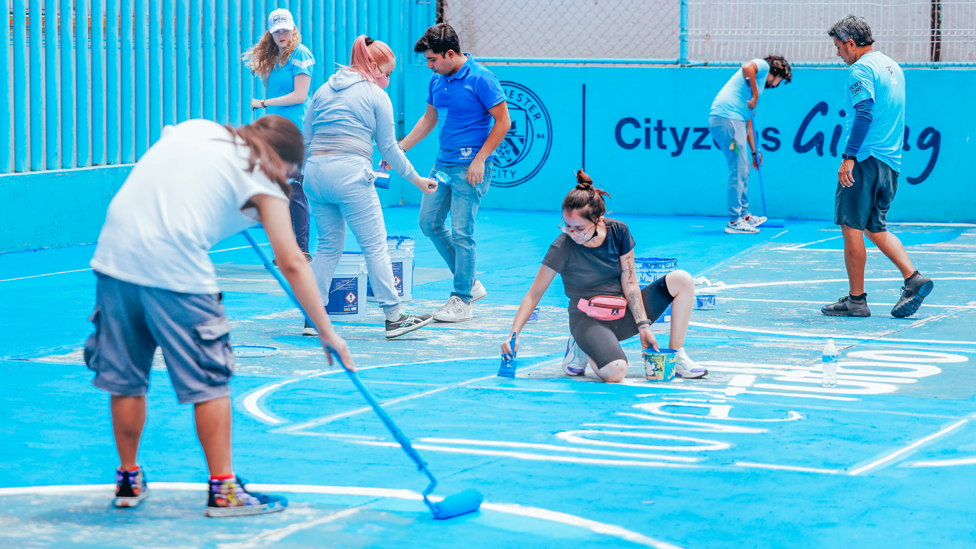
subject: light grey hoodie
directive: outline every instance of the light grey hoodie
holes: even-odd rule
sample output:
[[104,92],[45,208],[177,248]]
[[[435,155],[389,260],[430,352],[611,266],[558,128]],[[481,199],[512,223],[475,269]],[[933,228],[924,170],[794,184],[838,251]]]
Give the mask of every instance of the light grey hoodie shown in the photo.
[[411,182],[419,176],[396,141],[392,104],[389,97],[384,91],[355,71],[340,69],[315,92],[305,118],[303,134],[307,157],[314,151],[323,150],[340,151],[365,157],[372,163],[373,141],[375,141],[384,160],[402,177]]

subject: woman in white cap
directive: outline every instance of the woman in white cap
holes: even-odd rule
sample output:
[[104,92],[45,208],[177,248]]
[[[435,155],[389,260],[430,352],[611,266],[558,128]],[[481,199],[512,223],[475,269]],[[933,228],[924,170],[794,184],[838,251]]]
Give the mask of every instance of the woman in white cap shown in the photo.
[[[314,60],[310,50],[301,44],[301,35],[295,25],[292,14],[286,9],[276,9],[270,13],[268,20],[268,30],[257,43],[242,56],[246,66],[261,79],[265,87],[265,99],[251,99],[251,109],[264,108],[266,114],[276,114],[291,120],[300,131],[303,127],[305,114],[311,101],[310,90]],[[291,181],[292,190],[290,208],[296,239],[307,260],[311,261],[309,250],[309,230],[310,216],[308,202],[303,189],[303,175]]]

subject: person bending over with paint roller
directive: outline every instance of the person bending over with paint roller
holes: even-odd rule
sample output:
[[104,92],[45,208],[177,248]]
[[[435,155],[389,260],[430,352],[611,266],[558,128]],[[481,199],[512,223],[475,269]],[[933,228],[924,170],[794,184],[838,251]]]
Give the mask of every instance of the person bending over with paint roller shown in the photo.
[[[596,376],[607,382],[620,382],[627,375],[628,361],[619,342],[639,334],[643,349],[659,349],[650,325],[673,303],[669,345],[676,349],[676,375],[686,378],[699,378],[708,374],[707,370],[693,361],[684,350],[683,344],[695,298],[693,278],[686,271],[676,270],[641,290],[635,274],[634,253],[635,242],[625,223],[604,217],[606,191],[596,188],[588,175],[579,169],[576,188],[568,193],[562,203],[561,235],[551,244],[532,286],[522,301],[513,323],[511,334],[502,345],[502,354],[511,354],[510,339],[520,332],[557,273],[561,275],[566,295],[569,299],[569,325],[571,334],[563,362],[563,370],[569,376],[583,376],[588,363]],[[620,309],[603,309],[589,306],[596,297],[620,303]],[[517,338],[514,351],[518,350],[519,342]]]
[[[397,60],[387,44],[359,35],[352,47],[350,65],[337,71],[314,95],[310,111],[304,122],[304,143],[309,156],[305,165],[306,185],[319,235],[318,248],[311,266],[323,298],[327,304],[333,276],[342,254],[345,241],[345,227],[348,223],[365,255],[371,287],[386,316],[386,338],[394,338],[421,328],[434,320],[430,315],[419,316],[403,312],[395,285],[382,209],[374,184],[376,177],[372,169],[373,140],[387,163],[398,173],[425,193],[435,193],[438,183],[418,174],[396,143],[393,110],[390,97],[383,91],[388,85]],[[315,335],[315,330],[306,322],[304,334]]]
[[192,120],[164,129],[160,140],[141,158],[111,202],[91,264],[97,277],[96,304],[90,319],[96,328],[85,344],[84,359],[95,375],[93,385],[110,393],[113,428],[121,464],[117,471],[116,507],[135,507],[148,496],[146,475],[136,460],[146,416],[146,398],[155,348],[161,348],[179,403],[193,403],[196,427],[210,473],[207,516],[220,517],[278,512],[288,505],[284,498],[248,492],[232,468],[230,380],[235,367],[229,336],[230,326],[208,252],[214,244],[261,221],[281,269],[302,305],[320,329],[322,347],[335,349],[349,369],[355,369],[346,343],[331,328],[310,269],[293,235],[289,210],[289,175],[297,172],[304,153],[301,135],[292,122],[274,114],[236,129],[204,120]]
[[783,81],[792,82],[791,67],[783,57],[772,55],[762,59],[754,59],[742,65],[716,96],[711,107],[709,121],[709,132],[725,156],[728,168],[727,191],[729,222],[724,231],[731,234],[751,234],[759,232],[758,226],[766,221],[767,217],[751,215],[748,210],[748,180],[750,169],[750,158],[745,146],[747,142],[753,158],[752,167],[758,169],[762,162],[762,155],[755,144],[752,117],[764,89],[774,89]]

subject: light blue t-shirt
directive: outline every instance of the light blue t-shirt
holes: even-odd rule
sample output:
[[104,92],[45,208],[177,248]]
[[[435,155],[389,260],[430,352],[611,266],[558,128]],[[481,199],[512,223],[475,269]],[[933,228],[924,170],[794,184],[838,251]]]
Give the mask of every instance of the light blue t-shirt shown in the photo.
[[[289,59],[282,68],[277,63],[269,75],[266,85],[266,97],[280,97],[293,92],[295,88],[294,81],[295,76],[303,74],[311,77],[313,73],[314,59],[310,51],[304,46],[299,44],[292,53]],[[304,125],[304,118],[313,96],[310,89],[304,103],[286,106],[268,106],[265,114],[275,114],[286,117],[294,122],[300,131]]]
[[[488,110],[507,100],[498,79],[494,74],[465,54],[469,58],[454,75],[446,76],[434,73],[430,81],[427,102],[438,110],[439,125],[441,125],[439,137],[440,147],[436,160],[438,165],[467,165],[472,161],[486,141],[495,121]],[[485,162],[490,163],[494,157],[493,153]]]
[[874,103],[872,119],[868,132],[856,156],[859,163],[871,156],[882,161],[895,171],[900,173],[901,157],[904,134],[905,118],[905,78],[899,65],[881,52],[872,51],[864,54],[850,67],[844,94],[847,107],[845,123],[848,138],[856,115],[854,106],[864,100],[873,99]]
[[[753,95],[749,84],[746,80],[741,67],[723,87],[713,101],[710,112],[710,116],[716,116],[735,120],[746,121],[753,115],[746,105]],[[756,83],[760,99],[765,87],[767,76],[770,70],[770,65],[763,59],[754,59],[750,61],[757,66]]]

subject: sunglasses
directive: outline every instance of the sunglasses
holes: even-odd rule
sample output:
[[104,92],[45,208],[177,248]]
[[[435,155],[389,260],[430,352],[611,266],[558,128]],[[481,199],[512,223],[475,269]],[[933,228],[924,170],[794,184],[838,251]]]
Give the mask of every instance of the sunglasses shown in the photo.
[[592,223],[588,228],[583,229],[568,225],[563,217],[560,217],[559,229],[565,234],[571,237],[581,237],[586,235],[591,230],[593,230],[593,235],[585,242],[588,242],[597,236],[596,223]]

